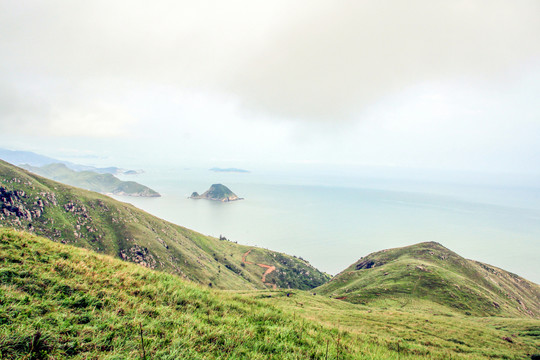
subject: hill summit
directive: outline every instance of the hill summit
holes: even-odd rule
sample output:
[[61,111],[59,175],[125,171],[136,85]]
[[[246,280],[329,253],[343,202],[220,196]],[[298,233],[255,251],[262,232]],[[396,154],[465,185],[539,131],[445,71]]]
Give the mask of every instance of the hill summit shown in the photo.
[[227,187],[222,184],[212,184],[210,188],[200,196],[197,192],[193,192],[190,198],[193,199],[206,199],[210,200],[226,202],[239,200],[243,200],[243,198],[240,198]]
[[365,304],[386,301],[398,302],[404,307],[414,304],[419,301],[426,301],[450,307],[463,313],[476,315],[523,316],[538,318],[540,314],[540,287],[536,284],[507,271],[476,261],[466,259],[436,242],[425,242],[410,246],[385,250],[373,253],[361,258],[327,283],[318,288],[317,292],[328,295],[348,302]]

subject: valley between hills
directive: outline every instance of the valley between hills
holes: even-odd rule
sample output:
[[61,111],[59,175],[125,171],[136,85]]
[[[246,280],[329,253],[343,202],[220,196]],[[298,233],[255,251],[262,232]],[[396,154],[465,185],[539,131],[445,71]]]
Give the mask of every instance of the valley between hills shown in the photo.
[[422,243],[402,248],[384,250],[363,257],[333,278],[301,259],[281,253],[210,237],[162,220],[132,206],[99,194],[49,180],[0,160],[0,357],[8,359],[89,359],[151,358],[156,359],[532,359],[540,357],[540,286],[494,266],[466,259],[437,243]]

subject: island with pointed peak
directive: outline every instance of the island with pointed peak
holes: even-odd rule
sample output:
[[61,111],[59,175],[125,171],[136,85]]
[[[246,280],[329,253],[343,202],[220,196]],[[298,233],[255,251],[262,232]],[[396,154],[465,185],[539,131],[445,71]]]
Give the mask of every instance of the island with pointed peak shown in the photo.
[[193,192],[189,198],[194,199],[204,199],[216,201],[227,202],[241,200],[245,199],[239,197],[229,189],[229,188],[222,184],[212,184],[210,188],[200,196],[198,192]]

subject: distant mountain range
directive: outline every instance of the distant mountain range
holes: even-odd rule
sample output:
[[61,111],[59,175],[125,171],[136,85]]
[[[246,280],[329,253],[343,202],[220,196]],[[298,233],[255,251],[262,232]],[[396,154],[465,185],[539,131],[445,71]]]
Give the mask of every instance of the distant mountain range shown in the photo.
[[109,173],[99,173],[92,171],[75,171],[69,168],[64,164],[50,164],[39,167],[27,165],[21,165],[21,167],[34,173],[66,184],[101,193],[125,196],[150,197],[160,197],[159,193],[150,188],[133,181],[123,181],[117,178],[113,175]]
[[54,164],[63,164],[75,171],[91,171],[103,174],[107,173],[115,175],[129,175],[138,174],[144,172],[143,170],[127,170],[116,167],[105,167],[101,168],[73,163],[68,161],[63,161],[28,151],[14,151],[0,148],[0,159],[16,165],[23,165],[23,164],[40,167],[45,165]]

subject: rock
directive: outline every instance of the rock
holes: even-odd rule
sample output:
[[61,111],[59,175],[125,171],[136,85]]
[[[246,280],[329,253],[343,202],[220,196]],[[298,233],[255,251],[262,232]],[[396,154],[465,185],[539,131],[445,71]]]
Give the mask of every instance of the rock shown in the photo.
[[194,191],[190,197],[192,199],[206,199],[216,201],[227,202],[232,201],[243,200],[243,198],[240,198],[224,185],[220,184],[213,184],[207,191],[200,195]]
[[140,246],[136,244],[128,249],[124,249],[120,251],[120,257],[124,260],[130,261],[149,268],[154,270],[157,266],[157,263],[154,257],[147,248]]
[[370,269],[374,267],[376,267],[381,265],[383,264],[379,264],[372,260],[364,260],[356,265],[356,270],[366,269]]

